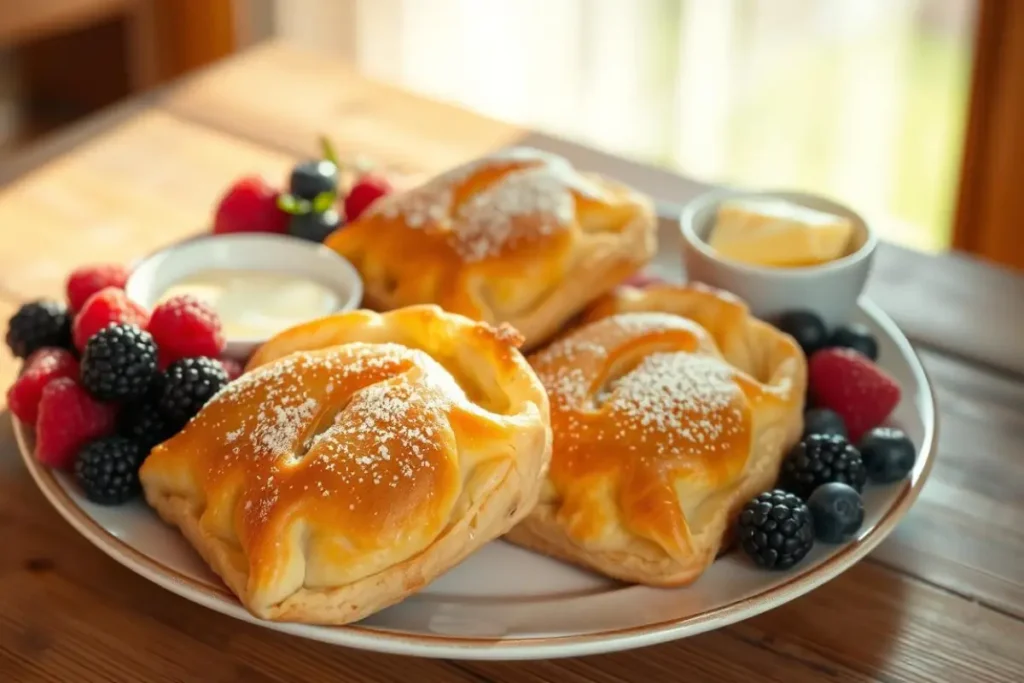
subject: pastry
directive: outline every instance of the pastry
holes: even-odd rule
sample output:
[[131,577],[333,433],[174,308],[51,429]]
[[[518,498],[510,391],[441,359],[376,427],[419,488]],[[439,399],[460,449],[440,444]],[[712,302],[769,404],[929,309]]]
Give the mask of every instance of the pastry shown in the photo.
[[430,302],[452,312],[490,323],[508,322],[523,334],[527,351],[550,337],[597,296],[603,294],[644,265],[656,251],[655,216],[651,199],[611,180],[577,171],[564,158],[529,148],[512,148],[456,168],[410,190],[380,198],[354,222],[332,234],[325,243],[352,262],[364,278],[366,306],[380,310]]
[[645,289],[622,288],[595,304],[579,326],[529,358],[550,395],[553,435],[553,458],[541,500],[528,517],[505,537],[510,541],[624,581],[659,586],[684,586],[699,577],[729,540],[727,531],[742,504],[774,483],[784,453],[800,437],[807,364],[794,340],[751,316],[743,303],[730,295],[701,286],[664,286]]
[[360,311],[337,314],[284,331],[257,350],[244,375],[214,396],[182,431],[154,449],[139,473],[147,500],[163,519],[177,527],[253,614],[263,619],[339,625],[357,620],[413,594],[488,541],[505,533],[533,507],[550,457],[550,429],[546,393],[516,346],[520,339],[511,328],[496,328],[425,305],[382,314]]

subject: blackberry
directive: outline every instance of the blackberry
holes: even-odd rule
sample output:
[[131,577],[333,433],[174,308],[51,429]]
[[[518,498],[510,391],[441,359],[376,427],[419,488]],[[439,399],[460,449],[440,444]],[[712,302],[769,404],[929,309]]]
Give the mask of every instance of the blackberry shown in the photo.
[[158,373],[157,359],[158,353],[157,347],[151,335],[134,324],[117,323],[106,327],[92,336],[86,343],[81,360],[81,382],[85,389],[97,399],[105,401],[125,401],[143,398],[149,391]]
[[759,494],[742,508],[738,521],[738,534],[740,545],[744,551],[759,566],[770,569],[784,569],[794,566],[808,554],[814,544],[814,527],[809,509],[801,499],[791,493],[779,489]]
[[10,319],[6,336],[6,342],[14,356],[24,358],[42,347],[55,347],[73,350],[71,339],[71,317],[65,304],[55,301],[41,300],[24,304]]
[[77,481],[87,499],[95,503],[105,505],[119,505],[137,496],[141,490],[138,472],[146,453],[138,443],[121,436],[109,436],[89,443],[80,451],[74,465],[74,472]]
[[842,436],[835,434],[810,434],[790,451],[783,463],[780,475],[780,488],[789,491],[806,500],[819,485],[836,482],[847,484],[860,494],[866,479],[866,471],[859,451]]
[[222,365],[215,359],[204,357],[190,357],[175,361],[166,370],[163,381],[164,386],[159,403],[160,411],[171,424],[183,425],[200,411],[209,399],[228,383],[228,377]]
[[164,415],[155,401],[146,400],[134,405],[126,407],[121,413],[118,420],[118,433],[123,436],[139,444],[142,449],[148,453],[152,448],[168,439],[178,431],[181,425],[170,422]]

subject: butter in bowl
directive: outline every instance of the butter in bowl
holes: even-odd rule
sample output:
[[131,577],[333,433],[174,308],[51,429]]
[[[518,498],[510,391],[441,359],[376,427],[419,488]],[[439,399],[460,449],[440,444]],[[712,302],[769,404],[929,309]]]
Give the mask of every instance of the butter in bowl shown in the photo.
[[819,196],[792,192],[752,192],[725,190],[706,193],[691,201],[684,209],[681,220],[683,259],[688,278],[730,291],[743,298],[758,317],[769,320],[788,311],[804,310],[816,313],[830,328],[845,323],[855,308],[869,275],[877,238],[864,219],[847,207]]

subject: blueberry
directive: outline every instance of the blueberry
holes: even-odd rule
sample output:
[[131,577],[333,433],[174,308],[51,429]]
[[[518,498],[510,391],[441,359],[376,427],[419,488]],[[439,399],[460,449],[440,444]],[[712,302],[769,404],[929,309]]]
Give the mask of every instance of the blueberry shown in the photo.
[[814,313],[809,311],[798,310],[785,313],[779,318],[777,325],[780,330],[792,336],[807,356],[824,347],[828,339],[828,331],[822,319]]
[[311,201],[318,195],[322,193],[336,193],[339,180],[339,169],[333,162],[325,160],[311,160],[300,163],[292,170],[289,182],[289,191],[297,197]]
[[848,348],[858,351],[873,361],[878,359],[878,347],[877,340],[866,326],[858,324],[849,324],[837,328],[828,340],[827,346]]
[[914,444],[902,430],[888,427],[881,427],[870,430],[862,439],[859,447],[868,477],[873,481],[879,483],[888,483],[901,480],[912,470],[916,460],[917,450]]
[[846,484],[835,482],[819,486],[810,496],[807,503],[812,518],[816,539],[826,543],[839,543],[849,539],[860,529],[864,518],[864,509],[861,497],[856,490]]
[[324,212],[311,212],[296,214],[291,217],[289,228],[289,235],[316,242],[321,242],[342,224],[338,211],[331,209]]
[[812,408],[805,413],[804,420],[804,437],[813,434],[832,434],[847,437],[847,431],[845,423],[842,417],[836,412],[826,408]]

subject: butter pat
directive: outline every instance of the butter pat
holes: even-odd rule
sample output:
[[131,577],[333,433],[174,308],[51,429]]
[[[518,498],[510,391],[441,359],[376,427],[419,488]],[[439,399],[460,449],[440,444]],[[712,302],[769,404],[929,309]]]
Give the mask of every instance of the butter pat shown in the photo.
[[854,230],[853,222],[848,218],[808,208],[788,201],[771,199],[723,201],[718,210],[716,221],[708,240],[709,245],[723,257],[750,264],[778,267],[798,267],[822,264],[842,257],[846,252]]

